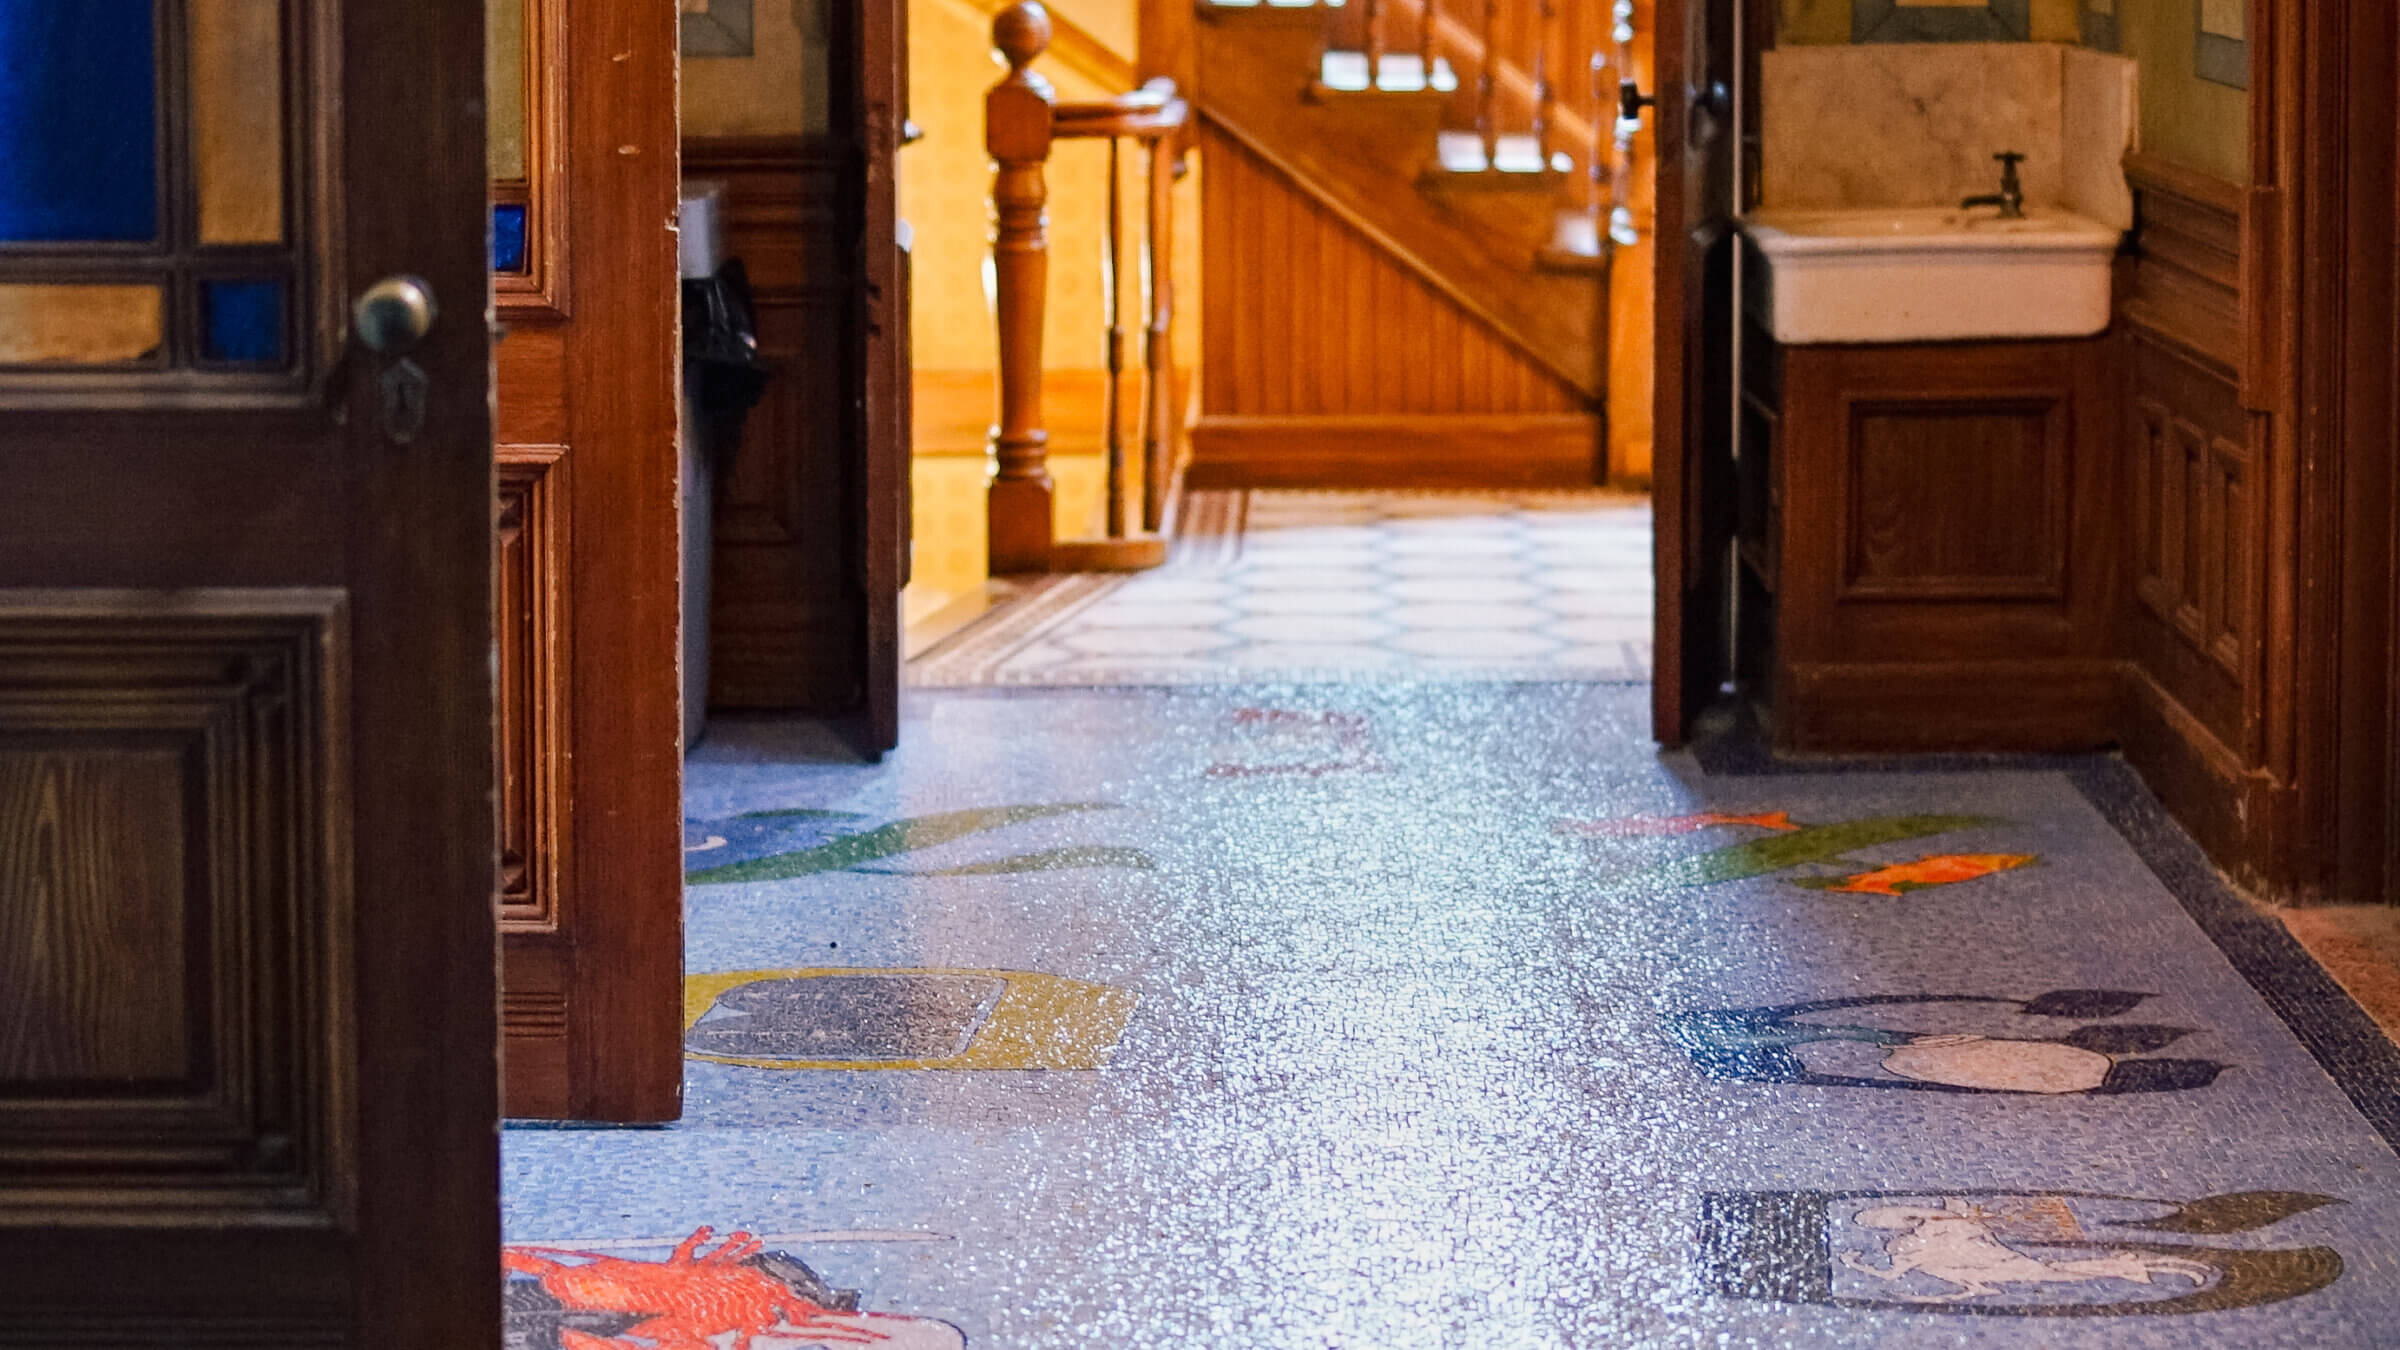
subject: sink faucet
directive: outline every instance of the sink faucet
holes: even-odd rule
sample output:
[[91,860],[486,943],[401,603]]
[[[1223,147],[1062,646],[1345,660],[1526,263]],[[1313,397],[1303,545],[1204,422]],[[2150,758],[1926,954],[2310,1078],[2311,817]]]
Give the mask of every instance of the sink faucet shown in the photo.
[[1961,201],[1962,209],[1990,206],[1999,206],[2001,218],[2024,218],[2024,194],[2019,173],[2019,166],[2026,157],[2022,152],[2004,151],[1993,156],[2002,166],[2001,190],[1996,194],[1970,196]]

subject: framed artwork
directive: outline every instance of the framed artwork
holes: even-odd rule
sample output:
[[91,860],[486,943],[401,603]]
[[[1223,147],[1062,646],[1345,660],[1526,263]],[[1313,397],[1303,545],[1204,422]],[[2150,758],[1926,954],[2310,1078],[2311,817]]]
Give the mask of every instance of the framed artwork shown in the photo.
[[2247,0],[2196,0],[2195,72],[2201,79],[2238,88],[2246,88],[2248,75]]
[[1853,9],[1852,40],[1859,43],[2007,41],[2024,41],[2030,38],[2030,0],[1858,0]]
[[680,33],[682,54],[686,57],[721,57],[744,58],[754,55],[754,29],[753,0],[681,0]]

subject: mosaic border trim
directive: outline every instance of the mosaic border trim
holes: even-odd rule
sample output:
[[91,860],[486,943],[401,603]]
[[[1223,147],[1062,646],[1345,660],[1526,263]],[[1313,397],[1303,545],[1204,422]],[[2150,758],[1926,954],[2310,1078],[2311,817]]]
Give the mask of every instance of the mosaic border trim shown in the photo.
[[1857,0],[1852,19],[1852,42],[1860,43],[1970,42],[1979,41],[2027,41],[2030,37],[2030,0],[1989,0],[1985,8],[1903,5],[1897,0]]
[[2082,0],[2079,10],[2079,35],[2083,46],[2104,52],[2115,53],[2120,51],[2120,38],[2117,15],[2114,9],[2114,0]]
[[2200,31],[2195,34],[2194,73],[2201,80],[2238,89],[2247,89],[2249,84],[2249,49],[2247,41]]
[[681,56],[688,57],[745,58],[753,57],[755,49],[753,0],[706,0],[702,9],[685,8],[680,15]]
[[1786,759],[1775,757],[1749,711],[1696,737],[1689,752],[1709,777],[1808,775],[1831,773],[1942,773],[1995,770],[2056,773],[2066,778],[2122,838],[2396,1154],[2400,1154],[2400,1048],[2282,924],[2245,901],[2219,874],[2195,841],[2174,822],[2134,769],[2119,756],[2006,754]]
[[2281,923],[2247,903],[2225,882],[2195,841],[2171,818],[2128,763],[2112,756],[2085,762],[2067,775],[2175,898],[2396,1153],[2400,1153],[2400,1048]]
[[1178,569],[1222,571],[1241,559],[1251,496],[1249,489],[1205,490],[1186,489],[1177,503],[1177,514],[1170,533],[1170,565]]

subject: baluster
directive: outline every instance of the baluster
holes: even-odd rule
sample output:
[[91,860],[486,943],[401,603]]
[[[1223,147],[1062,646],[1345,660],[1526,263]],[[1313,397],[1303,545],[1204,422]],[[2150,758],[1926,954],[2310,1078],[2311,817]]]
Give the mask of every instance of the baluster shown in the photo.
[[1370,90],[1381,88],[1380,67],[1384,51],[1383,13],[1381,0],[1364,0],[1365,43],[1368,79],[1367,86]]
[[1556,117],[1556,91],[1550,75],[1550,54],[1558,40],[1559,10],[1554,0],[1540,0],[1531,63],[1534,103],[1532,130],[1542,167],[1547,170],[1551,161],[1553,129]]
[[1120,391],[1124,368],[1124,333],[1121,314],[1120,240],[1121,226],[1119,136],[1108,137],[1106,226],[1102,241],[1102,283],[1107,325],[1105,359],[1107,378],[1103,393],[1104,442],[1106,458],[1106,503],[1105,532],[1113,539],[1124,535],[1125,469],[1121,423]]
[[1437,56],[1436,46],[1439,17],[1438,0],[1422,0],[1420,14],[1419,52],[1424,89],[1432,90]]
[[1595,242],[1605,233],[1602,218],[1606,176],[1610,161],[1609,148],[1614,138],[1614,85],[1608,78],[1609,65],[1601,48],[1596,45],[1589,59],[1591,107],[1590,136],[1587,152],[1583,205],[1591,218]]
[[1048,16],[1038,0],[1025,0],[994,17],[992,39],[1010,67],[1008,75],[986,95],[986,149],[996,166],[992,197],[995,310],[998,332],[999,417],[992,434],[988,505],[990,570],[996,574],[1048,570],[1052,563],[1054,485],[1046,464],[1048,434],[1043,425],[1041,378],[1047,263],[1045,167],[1053,137],[1053,93],[1048,82],[1029,68],[1052,38]]
[[[1633,145],[1639,124],[1632,122],[1617,123],[1611,114],[1612,135],[1610,141],[1607,213],[1608,237],[1618,244],[1630,247],[1639,241],[1631,214]],[[1619,81],[1641,77],[1634,64],[1634,0],[1613,0],[1611,32]],[[1608,98],[1614,91],[1603,91],[1601,97]]]
[[1496,106],[1496,84],[1495,71],[1498,61],[1498,34],[1499,0],[1484,0],[1482,32],[1482,52],[1478,67],[1476,126],[1483,148],[1487,172],[1497,170],[1499,127]]
[[1178,418],[1173,385],[1172,315],[1173,311],[1172,253],[1173,191],[1176,167],[1180,157],[1180,132],[1170,132],[1153,140],[1150,149],[1148,215],[1143,269],[1148,280],[1148,317],[1144,346],[1143,529],[1154,534],[1161,528],[1166,491],[1173,470],[1172,457]]

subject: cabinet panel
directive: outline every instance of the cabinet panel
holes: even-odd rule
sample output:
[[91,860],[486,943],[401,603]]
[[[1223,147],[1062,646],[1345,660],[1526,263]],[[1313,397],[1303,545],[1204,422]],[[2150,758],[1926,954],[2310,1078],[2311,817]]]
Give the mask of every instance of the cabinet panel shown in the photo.
[[1772,669],[1752,685],[1771,687],[1777,740],[1788,747],[1816,750],[2068,749],[2106,742],[2115,686],[2110,617],[2115,573],[2105,390],[2114,347],[2106,338],[2070,341],[1787,348],[1782,353],[1782,395],[1777,414],[1775,507],[1769,525],[1775,597]]
[[2066,568],[2065,536],[2067,397],[1988,402],[1859,402],[1851,405],[1842,537],[1842,599],[2062,599]]

